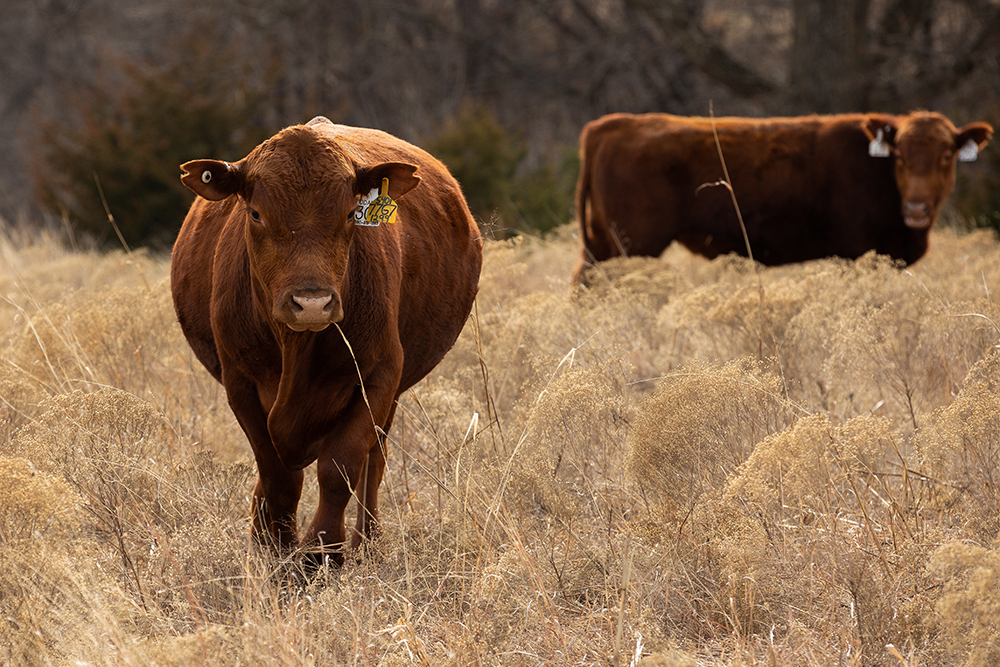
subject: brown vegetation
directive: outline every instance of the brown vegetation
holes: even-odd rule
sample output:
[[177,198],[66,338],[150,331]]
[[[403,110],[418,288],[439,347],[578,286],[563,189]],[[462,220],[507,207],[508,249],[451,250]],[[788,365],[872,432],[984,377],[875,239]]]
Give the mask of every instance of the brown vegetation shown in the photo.
[[[989,665],[998,655],[1000,391],[998,385],[1000,247],[990,234],[934,231],[929,254],[905,271],[876,256],[759,269],[742,258],[700,259],[674,246],[663,259],[612,259],[589,292],[573,295],[567,285],[578,244],[567,227],[553,238],[488,243],[478,304],[457,345],[432,375],[403,396],[392,433],[383,507],[384,535],[365,558],[305,582],[291,566],[247,548],[252,458],[220,388],[195,361],[172,318],[164,256],[67,252],[50,236],[0,237],[0,322],[4,322],[0,378],[0,664],[77,664],[478,665],[595,664],[642,665]],[[303,505],[315,505],[315,487],[307,487]]]

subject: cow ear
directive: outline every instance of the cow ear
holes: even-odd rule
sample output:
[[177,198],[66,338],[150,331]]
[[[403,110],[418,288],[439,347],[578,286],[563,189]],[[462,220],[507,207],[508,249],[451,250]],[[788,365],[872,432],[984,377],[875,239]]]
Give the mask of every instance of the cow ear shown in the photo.
[[968,124],[960,130],[956,136],[955,147],[958,151],[958,160],[968,162],[976,160],[979,150],[983,148],[991,137],[992,133],[992,127],[986,123],[979,122]]
[[384,163],[371,167],[358,169],[356,179],[356,194],[363,195],[376,188],[380,188],[383,178],[389,178],[389,196],[395,200],[400,198],[418,185],[421,179],[413,173],[419,168],[411,164],[390,162],[392,163]]
[[870,140],[869,147],[869,155],[873,157],[889,157],[895,146],[895,138],[897,129],[891,118],[885,117],[868,117],[863,127],[866,134]]
[[239,167],[226,162],[215,160],[195,160],[184,163],[180,168],[184,171],[181,178],[183,184],[198,195],[208,200],[215,201],[223,200],[238,192],[242,184],[242,177]]

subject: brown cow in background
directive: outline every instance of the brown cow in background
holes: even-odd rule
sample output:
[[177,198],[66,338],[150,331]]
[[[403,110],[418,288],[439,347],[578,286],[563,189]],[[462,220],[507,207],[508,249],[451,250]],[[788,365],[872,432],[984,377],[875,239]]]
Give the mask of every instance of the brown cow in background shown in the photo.
[[[385,442],[400,394],[430,372],[450,349],[465,324],[477,291],[482,258],[482,240],[457,183],[438,160],[416,147],[380,131],[335,125],[321,117],[305,125],[286,128],[236,163],[202,159],[184,164],[182,182],[197,194],[173,248],[171,278],[174,303],[182,330],[200,361],[224,386],[231,406],[253,449],[259,475],[253,494],[253,537],[283,548],[306,546],[317,560],[325,554],[342,563],[346,546],[345,509],[353,494],[360,500],[352,547],[377,529],[378,488],[385,468]],[[316,460],[320,499],[312,522],[299,540],[296,515],[303,484],[303,469]],[[396,208],[397,222],[366,226],[359,215],[384,184]]]
[[928,250],[928,233],[954,184],[956,160],[972,160],[990,137],[993,129],[985,123],[971,123],[960,130],[938,113],[917,112],[902,116],[867,114],[762,119],[681,117],[664,114],[612,114],[585,125],[581,135],[581,167],[577,190],[577,211],[584,252],[573,278],[579,283],[593,263],[623,254],[657,256],[674,240],[709,259],[731,251],[747,257],[747,249],[729,191],[722,187],[701,187],[722,180],[723,172],[713,130],[714,125],[743,219],[754,259],[768,266],[831,256],[854,258],[872,250],[912,264]]

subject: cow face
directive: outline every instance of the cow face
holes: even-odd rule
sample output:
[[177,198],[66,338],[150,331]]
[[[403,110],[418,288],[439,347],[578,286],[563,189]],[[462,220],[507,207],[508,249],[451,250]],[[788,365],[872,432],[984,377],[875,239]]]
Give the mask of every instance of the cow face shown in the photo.
[[[302,126],[286,129],[253,150],[246,158],[233,164],[214,160],[198,160],[182,164],[184,184],[205,199],[219,201],[235,196],[229,219],[236,217],[243,226],[254,291],[275,323],[295,331],[320,331],[343,318],[343,292],[348,269],[350,244],[355,233],[354,213],[362,196],[389,178],[389,196],[397,200],[419,183],[414,164],[384,163],[362,168],[355,165],[334,140]],[[356,233],[375,233],[369,228]]]
[[873,117],[868,119],[865,130],[871,140],[870,154],[876,157],[893,156],[896,180],[901,199],[901,212],[906,226],[916,229],[927,229],[934,223],[946,198],[954,188],[956,161],[973,161],[978,151],[985,146],[992,133],[992,127],[984,123],[972,123],[959,130],[945,117],[935,113],[920,112],[898,117]]

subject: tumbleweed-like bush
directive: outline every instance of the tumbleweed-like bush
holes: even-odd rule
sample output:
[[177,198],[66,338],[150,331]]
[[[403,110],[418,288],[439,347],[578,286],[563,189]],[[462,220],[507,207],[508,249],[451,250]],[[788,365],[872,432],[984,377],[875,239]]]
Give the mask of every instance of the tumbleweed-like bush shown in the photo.
[[[392,431],[383,500],[383,536],[344,567],[303,577],[294,558],[280,559],[248,544],[249,497],[255,474],[252,457],[220,387],[193,358],[173,318],[166,255],[65,249],[56,234],[3,231],[0,246],[0,664],[164,665],[211,664],[342,665],[989,665],[997,660],[1000,470],[1000,315],[994,297],[1000,287],[1000,244],[987,233],[932,232],[930,254],[906,270],[877,255],[764,269],[734,256],[707,261],[674,246],[661,258],[621,258],[598,266],[584,291],[568,285],[578,252],[573,228],[546,237],[488,242],[479,296],[463,335],[435,372],[403,396]],[[308,474],[300,520],[309,519],[317,491]]]

